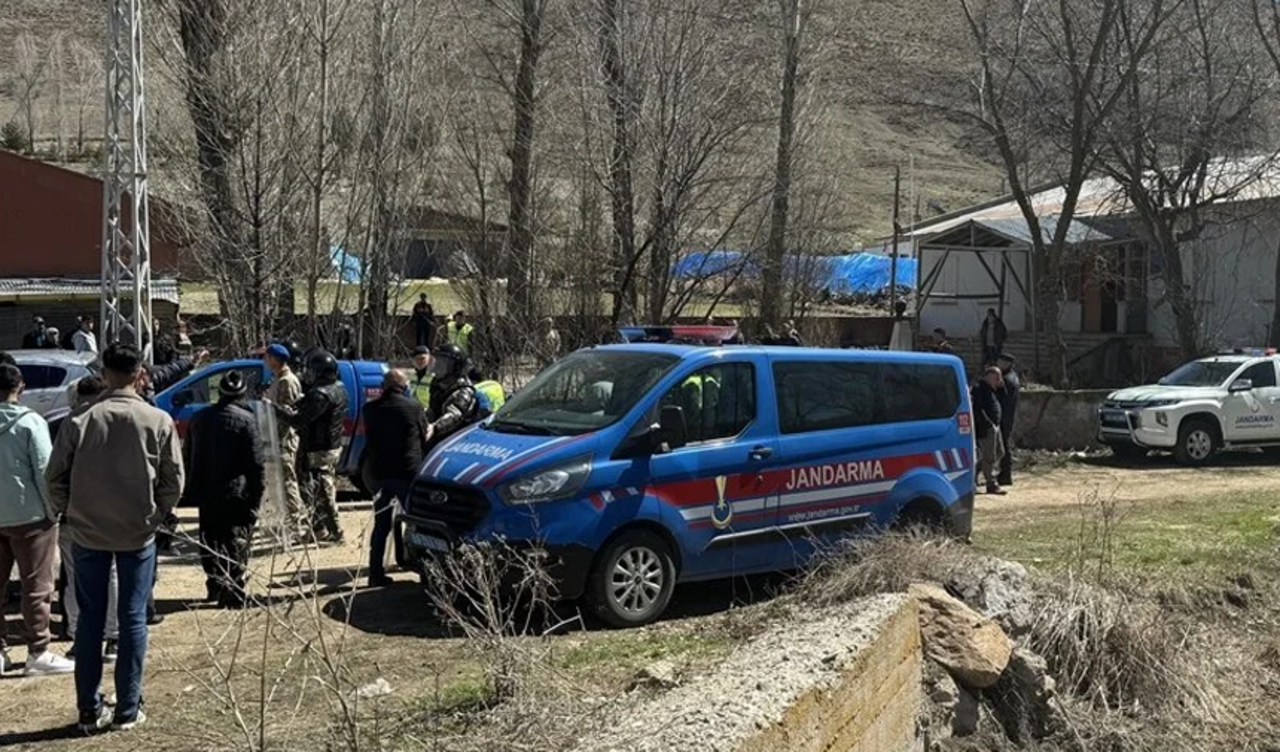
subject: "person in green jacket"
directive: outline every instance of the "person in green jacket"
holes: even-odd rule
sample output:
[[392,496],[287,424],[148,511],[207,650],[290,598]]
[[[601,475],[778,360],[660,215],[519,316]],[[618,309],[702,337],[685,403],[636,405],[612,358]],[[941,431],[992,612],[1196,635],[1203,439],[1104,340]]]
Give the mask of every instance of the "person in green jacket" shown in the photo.
[[[0,369],[0,441],[0,569],[6,582],[14,563],[18,567],[22,592],[22,617],[31,637],[24,672],[28,676],[73,673],[75,663],[50,651],[52,601],[55,588],[58,535],[44,475],[52,449],[48,427],[43,418],[18,402],[24,387],[21,371],[15,365],[3,364]],[[0,671],[7,671],[10,667],[3,634],[0,634]]]

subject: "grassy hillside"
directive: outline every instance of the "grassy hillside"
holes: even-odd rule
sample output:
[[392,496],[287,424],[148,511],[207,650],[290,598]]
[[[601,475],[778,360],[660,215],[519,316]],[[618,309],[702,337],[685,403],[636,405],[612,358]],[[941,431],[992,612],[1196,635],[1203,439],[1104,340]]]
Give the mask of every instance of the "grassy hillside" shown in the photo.
[[[965,34],[950,2],[920,3],[907,0],[828,0],[829,13],[817,51],[822,64],[810,80],[810,100],[820,105],[819,131],[812,135],[817,166],[839,195],[836,222],[846,242],[867,241],[888,233],[893,197],[892,182],[895,165],[903,169],[903,220],[908,224],[916,206],[925,217],[939,209],[955,209],[1000,191],[1000,174],[973,136],[956,120],[907,103],[952,96],[965,85],[956,56]],[[61,118],[57,117],[58,87],[53,78],[60,68],[49,65],[37,102],[37,148],[52,150],[60,129],[64,144],[74,143],[78,109],[84,109],[86,132],[95,141],[101,133],[101,92],[86,93],[77,83],[72,47],[102,50],[107,15],[101,0],[3,0],[0,4],[0,123],[22,119],[15,96],[16,39],[26,31],[43,51],[58,41],[63,48]],[[153,102],[176,99],[154,56],[148,81]],[[159,186],[167,177],[190,183],[184,176],[154,176]],[[772,153],[761,153],[762,165],[772,163]],[[155,132],[166,124],[152,123]]]

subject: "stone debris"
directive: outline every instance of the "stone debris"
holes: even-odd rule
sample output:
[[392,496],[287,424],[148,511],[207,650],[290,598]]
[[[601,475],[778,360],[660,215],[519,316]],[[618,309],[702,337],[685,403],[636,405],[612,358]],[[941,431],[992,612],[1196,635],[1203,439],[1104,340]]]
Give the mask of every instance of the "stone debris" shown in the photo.
[[639,688],[662,689],[672,689],[680,684],[675,664],[664,660],[655,662],[641,669],[631,681],[629,689],[633,690]]
[[995,685],[1008,664],[1013,651],[1014,644],[996,622],[971,608],[936,585],[912,584],[907,593],[918,601],[921,635],[926,656],[944,666],[962,686],[974,689],[983,689]]
[[738,647],[712,674],[693,678],[666,692],[619,709],[617,718],[603,724],[600,730],[583,739],[578,752],[730,752],[778,722],[797,699],[815,689],[837,686],[846,664],[875,641],[885,623],[904,606],[904,597],[888,594],[809,614],[806,621],[793,621],[762,634]]

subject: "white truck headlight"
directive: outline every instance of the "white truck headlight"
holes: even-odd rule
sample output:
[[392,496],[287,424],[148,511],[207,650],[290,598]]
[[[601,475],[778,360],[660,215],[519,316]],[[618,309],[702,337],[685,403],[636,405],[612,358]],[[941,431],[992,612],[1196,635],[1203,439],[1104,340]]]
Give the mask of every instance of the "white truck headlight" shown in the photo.
[[499,487],[498,493],[508,504],[530,504],[572,497],[583,487],[591,472],[592,466],[589,458],[584,457],[511,481]]

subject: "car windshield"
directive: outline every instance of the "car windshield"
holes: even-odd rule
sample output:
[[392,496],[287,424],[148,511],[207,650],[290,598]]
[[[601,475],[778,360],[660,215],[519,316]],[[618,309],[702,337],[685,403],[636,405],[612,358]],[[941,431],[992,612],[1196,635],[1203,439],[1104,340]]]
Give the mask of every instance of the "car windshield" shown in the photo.
[[1206,360],[1187,363],[1163,378],[1160,383],[1166,386],[1195,387],[1215,387],[1222,386],[1241,365],[1239,361],[1222,361]]
[[489,425],[489,429],[500,432],[542,435],[576,435],[600,429],[622,418],[679,359],[674,355],[653,352],[587,350],[570,355],[547,368],[526,387],[506,402]]

